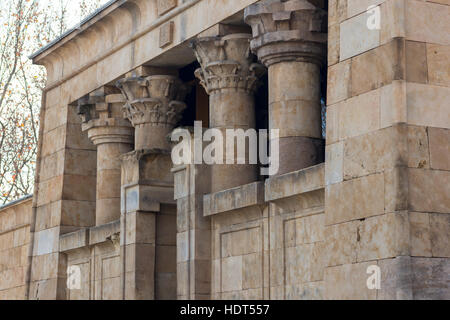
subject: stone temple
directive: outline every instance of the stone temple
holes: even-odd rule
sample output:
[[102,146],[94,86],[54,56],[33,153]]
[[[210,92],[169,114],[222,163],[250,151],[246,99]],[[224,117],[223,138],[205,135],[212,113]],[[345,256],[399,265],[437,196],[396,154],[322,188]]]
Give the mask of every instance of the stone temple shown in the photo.
[[[34,195],[0,208],[0,299],[157,299],[450,299],[450,0],[112,0],[69,32],[31,56],[35,64],[45,66],[49,78],[44,89]],[[184,128],[194,132],[194,121],[202,121],[203,131],[213,127],[223,133],[228,129],[279,129],[279,169],[276,175],[261,175],[261,164],[219,164],[193,163],[175,165],[171,158],[173,129]]]

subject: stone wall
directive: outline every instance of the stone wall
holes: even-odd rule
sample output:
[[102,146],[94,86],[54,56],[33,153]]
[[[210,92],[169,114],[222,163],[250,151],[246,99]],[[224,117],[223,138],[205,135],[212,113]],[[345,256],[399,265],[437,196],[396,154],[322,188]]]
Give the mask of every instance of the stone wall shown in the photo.
[[[71,271],[74,267],[78,269],[72,273],[76,276],[80,275],[80,282],[76,285],[68,287],[63,291],[64,295],[60,299],[75,300],[104,300],[121,299],[123,294],[122,290],[121,279],[122,268],[121,267],[119,238],[120,228],[120,222],[116,221],[98,227],[94,227],[66,234],[60,237],[59,246],[61,263]],[[74,278],[75,284],[79,281]]]
[[35,203],[36,207],[36,216],[30,286],[30,299],[53,299],[65,297],[66,278],[66,265],[59,253],[59,236],[78,229],[95,225],[95,215],[97,154],[95,145],[90,142],[86,133],[81,131],[81,121],[74,106],[63,104],[58,98],[47,93],[45,106],[41,109],[42,117],[44,121],[40,139],[42,146],[40,153],[40,166],[37,171],[38,178]]
[[[448,1],[387,0],[383,1],[332,0],[329,7],[328,94],[325,212],[325,223],[334,245],[334,257],[328,260],[325,276],[327,298],[401,299],[412,298],[449,298],[449,278],[450,204],[448,194],[449,169],[448,152],[450,118],[448,99],[450,92],[449,56],[450,40],[448,32],[450,7]],[[383,288],[369,291],[364,282],[368,265],[377,265],[381,268]],[[381,29],[370,30],[366,25],[370,14],[365,11],[370,4],[376,4],[381,14]]]
[[31,209],[32,201],[31,196],[7,206],[0,208],[0,300],[21,300],[25,299],[25,295],[26,287],[25,283],[27,269],[28,255],[30,239],[30,223],[32,211]]
[[[448,0],[329,0],[328,12],[322,0],[263,1],[205,0],[173,1],[139,0],[114,3],[91,20],[33,58],[47,67],[49,79],[44,96],[35,199],[35,220],[30,270],[29,299],[403,299],[450,298],[450,259],[449,146],[450,49]],[[179,68],[193,65],[197,58],[200,67],[195,73],[209,96],[210,126],[223,131],[227,128],[256,128],[255,113],[260,111],[254,96],[260,74],[268,69],[268,129],[280,127],[280,173],[271,177],[259,175],[257,166],[187,164],[173,167],[167,137],[188,107]],[[24,298],[31,210],[31,200],[0,210],[0,298]],[[327,123],[326,142],[320,133],[321,74],[327,66]],[[381,268],[381,290],[370,290],[367,286],[368,266]],[[367,7],[374,3],[381,14],[380,29],[369,29]],[[69,268],[78,267],[81,272],[81,288],[66,287]],[[324,29],[328,18],[328,36]]]
[[[178,234],[177,239],[178,299],[203,299],[209,297],[213,299],[324,299],[324,268],[329,246],[326,246],[324,228],[324,164],[269,179],[265,182],[258,182],[202,196],[200,195],[208,192],[208,171],[203,166],[175,168],[175,195],[178,200]],[[211,282],[205,276],[211,274]]]

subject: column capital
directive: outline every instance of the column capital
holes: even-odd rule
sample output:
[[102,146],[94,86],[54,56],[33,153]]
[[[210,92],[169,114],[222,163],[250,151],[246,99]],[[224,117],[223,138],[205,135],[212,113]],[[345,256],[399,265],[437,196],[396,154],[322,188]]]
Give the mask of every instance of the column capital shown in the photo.
[[149,124],[153,126],[160,126],[173,128],[182,117],[182,112],[186,109],[186,105],[183,101],[186,94],[186,87],[177,77],[166,75],[154,75],[156,76],[126,78],[118,81],[118,86],[121,90],[126,98],[127,102],[124,107],[124,116],[130,120],[134,127],[144,124]]
[[302,61],[316,63],[321,65],[325,59],[327,38],[326,23],[327,12],[317,5],[318,1],[304,0],[291,0],[287,1],[279,0],[265,0],[252,5],[245,9],[245,21],[252,27],[253,33],[253,38],[251,42],[251,49],[266,66],[285,61]]
[[259,76],[264,73],[263,66],[254,62],[254,57],[251,52],[250,48],[251,34],[240,33],[242,34],[233,34],[221,37],[206,37],[198,38],[191,42],[191,46],[201,67],[196,70],[195,74],[208,94],[225,89],[230,89],[243,90],[249,93],[253,93],[257,89]]
[[183,101],[187,93],[187,87],[176,76],[168,75],[154,75],[146,77],[133,77],[121,79],[117,82],[117,86],[122,92],[127,101],[124,107],[124,116],[130,120],[136,130],[135,139],[135,146],[136,150],[152,149],[165,150],[170,150],[170,146],[167,140],[167,137],[182,117],[183,112],[187,106]]
[[78,100],[78,107],[77,111],[82,120],[82,131],[87,131],[90,140],[96,145],[107,143],[120,143],[133,144],[133,129],[129,121],[123,118],[121,109],[125,103],[125,101],[120,94],[110,94],[108,95],[92,95],[84,97]]

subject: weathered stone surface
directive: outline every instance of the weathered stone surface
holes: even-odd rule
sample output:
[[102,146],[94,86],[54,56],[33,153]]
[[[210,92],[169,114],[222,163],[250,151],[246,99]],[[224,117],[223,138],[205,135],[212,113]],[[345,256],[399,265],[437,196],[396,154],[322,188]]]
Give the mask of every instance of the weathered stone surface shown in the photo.
[[241,187],[230,189],[213,194],[205,195],[204,200],[204,215],[207,216],[243,208],[262,204],[264,201],[264,184],[260,182],[249,184]]
[[450,36],[446,30],[450,27],[450,23],[447,18],[450,11],[448,4],[441,4],[429,2],[418,1],[416,2],[408,3],[405,7],[405,15],[408,19],[405,19],[405,25],[406,35],[409,40],[432,43],[444,45],[450,45]]
[[170,22],[163,24],[160,28],[160,40],[159,44],[160,48],[162,48],[171,44],[172,44],[173,40],[174,28],[174,24],[171,20]]
[[406,92],[406,82],[402,81],[395,80],[391,84],[381,87],[380,114],[380,124],[381,128],[385,128],[397,123],[402,123],[407,122],[407,115]]
[[[48,77],[37,178],[34,212],[12,207],[0,208],[0,299],[18,299],[29,293],[32,299],[439,299],[448,299],[449,222],[448,185],[448,32],[448,0],[418,1],[377,0],[161,1],[136,1],[136,5],[113,3],[87,23],[37,55],[34,62],[46,65]],[[165,79],[178,77],[196,86],[189,96],[183,124],[208,117],[202,91],[192,79],[194,55],[185,42],[198,36],[204,38],[200,76],[210,93],[210,125],[218,129],[265,127],[255,119],[256,106],[253,97],[260,72],[250,46],[269,67],[269,128],[280,128],[280,176],[265,181],[265,199],[261,200],[261,192],[233,192],[258,185],[257,167],[218,166],[211,173],[201,165],[172,169],[167,138],[182,113],[180,97],[182,90],[167,89]],[[134,152],[117,136],[129,136],[135,131],[121,113],[126,101],[132,119],[144,114],[145,125],[138,124],[137,148],[154,149]],[[326,163],[310,167],[323,161],[320,104],[324,87],[328,89]],[[89,125],[78,120],[74,102],[87,95],[96,99]],[[82,290],[66,290],[66,266],[79,266],[82,271]],[[367,6],[376,5],[381,11],[381,30],[366,29]],[[381,290],[369,290],[366,284],[370,264],[381,267]],[[216,204],[216,214],[204,218],[204,194],[224,196]],[[326,31],[324,4],[328,2],[328,80],[318,66],[325,61]],[[34,242],[30,282],[27,278],[28,245],[31,237]],[[122,78],[128,101],[114,88],[104,88]],[[116,224],[95,227],[96,213],[109,211],[97,225],[117,218]],[[161,109],[154,104],[154,97],[164,101]],[[245,19],[253,26],[253,35],[249,35]],[[119,215],[119,197],[123,208],[120,222]]]
[[428,128],[429,147],[430,161],[430,165],[432,169],[443,170],[450,171],[450,130],[446,129],[432,128]]
[[377,265],[377,262],[365,262],[363,263],[349,264],[333,267],[326,268],[324,277],[325,287],[325,291],[324,298],[334,300],[376,300],[376,290],[369,290],[366,283],[368,276],[366,272],[368,267],[371,265]]
[[423,212],[450,213],[450,199],[448,196],[448,188],[450,177],[450,173],[447,171],[442,171],[418,169],[409,169],[409,200],[411,209],[415,211]]
[[347,17],[347,8],[348,0],[331,0],[329,1],[328,14],[328,22],[330,26],[333,25],[340,23],[346,19]]
[[[367,28],[367,22],[371,14],[365,12],[347,20],[340,24],[340,60],[342,61],[377,47],[380,43],[380,30],[375,29],[373,30]],[[348,9],[352,9],[354,7],[349,4]],[[352,16],[351,11],[349,15]]]
[[328,81],[329,85],[327,87],[327,105],[331,105],[349,98],[350,94],[350,88],[351,82],[347,81],[351,76],[351,60],[347,60],[332,66],[328,68]]
[[158,15],[162,15],[169,11],[177,6],[177,4],[178,0],[158,0],[157,3],[157,5]]
[[325,243],[328,247],[326,253],[326,266],[333,266],[356,263],[357,259],[357,250],[358,233],[360,222],[356,221],[352,221],[344,223],[326,227],[324,232],[325,234]]
[[224,292],[237,291],[243,289],[242,276],[242,256],[232,257],[226,258],[222,260],[221,273],[222,281],[221,279],[222,286],[221,290]]
[[59,236],[60,230],[59,226],[54,228],[48,229],[37,232],[34,235],[33,256],[37,256],[46,255],[53,253],[58,252],[59,246]]
[[431,233],[430,230],[430,217],[428,213],[410,212],[409,215],[410,230],[411,236],[411,241],[410,248],[412,257],[413,256],[429,257],[432,256]]
[[88,245],[89,243],[89,229],[84,229],[79,231],[71,233],[66,234],[61,236],[59,242],[59,248],[60,252],[64,252],[67,251],[84,247]]
[[448,258],[435,258],[431,259],[423,258],[411,258],[411,264],[413,283],[412,288],[413,294],[413,298],[419,300],[430,300],[428,299],[447,300],[450,298],[450,281],[448,277],[450,270],[450,262]]
[[431,250],[434,257],[450,257],[450,214],[429,214],[430,223],[431,245],[432,246]]
[[[339,184],[327,186],[325,191],[327,200],[325,203],[326,213],[326,225],[348,221],[355,220],[381,214],[384,212],[384,202],[379,200],[384,198],[384,178],[383,174],[374,174],[368,176],[348,181]],[[361,193],[360,190],[371,190],[366,193]],[[346,198],[346,202],[341,200]]]
[[322,189],[324,186],[324,176],[325,170],[324,165],[319,165],[283,175],[266,180],[265,187],[265,201],[271,201],[283,198],[287,198],[292,196],[310,192]]
[[344,161],[344,144],[341,142],[333,144],[326,146],[325,167],[325,184],[329,185],[342,182],[343,180],[344,164],[343,159]]
[[448,111],[448,97],[450,93],[450,88],[446,87],[413,83],[407,83],[406,88],[407,114],[408,123],[415,125],[443,128],[449,128],[450,118],[450,114]]
[[377,300],[409,300],[413,299],[413,282],[412,271],[411,258],[407,256],[402,256],[391,259],[386,259],[378,261],[378,266],[380,267],[381,275],[380,286],[381,286],[380,290],[377,290]]
[[426,44],[428,69],[428,79],[430,84],[449,86],[450,84],[450,62],[448,57],[450,56],[450,45],[442,46],[444,45],[430,44]]
[[410,233],[408,221],[408,214],[404,212],[398,213],[390,213],[383,215],[369,218],[362,222],[358,230],[358,243],[357,256],[358,262],[369,261],[407,255],[409,254],[409,249]]
[[108,241],[113,241],[119,240],[118,237],[117,237],[120,231],[120,221],[115,221],[104,225],[91,228],[89,232],[89,243],[93,245],[94,244],[100,243]]
[[408,82],[427,83],[428,78],[427,61],[427,55],[426,44],[420,42],[406,41],[405,45],[406,59],[406,79]]
[[380,125],[380,93],[377,89],[369,92],[349,99],[337,105],[339,132],[339,139],[346,139],[352,137],[357,136],[379,129]]
[[364,93],[391,83],[392,81],[405,79],[405,64],[404,59],[401,58],[405,50],[405,42],[401,39],[395,39],[387,43],[367,52],[353,58],[351,62],[351,95],[354,96]]

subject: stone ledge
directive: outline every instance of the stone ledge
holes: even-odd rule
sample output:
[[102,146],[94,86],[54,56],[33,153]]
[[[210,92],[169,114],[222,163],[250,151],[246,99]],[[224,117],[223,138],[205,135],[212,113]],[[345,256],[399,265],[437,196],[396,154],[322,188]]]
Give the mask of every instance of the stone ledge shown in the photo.
[[116,220],[116,221],[103,225],[91,228],[89,234],[89,245],[92,245],[105,242],[108,240],[115,240],[113,239],[116,234],[120,233],[120,220]]
[[61,235],[59,238],[59,252],[65,252],[101,243],[108,241],[112,241],[116,240],[117,236],[120,232],[120,220],[116,220],[116,221],[106,224],[99,226],[88,228],[83,229],[73,232]]
[[255,182],[250,184],[249,184],[207,195],[204,196],[204,216],[209,216],[234,210],[262,204],[264,203],[264,182]]
[[64,252],[84,247],[88,245],[89,243],[89,229],[83,229],[71,233],[65,234],[60,236],[59,243],[59,250],[60,252]]
[[[137,184],[129,186],[122,186],[121,209],[122,213],[126,212],[127,213],[138,211],[155,212],[159,212],[160,210],[161,203],[167,203],[169,204],[174,203],[173,196],[173,188],[160,183],[160,186],[156,185],[159,182],[149,181],[140,181],[141,184]],[[145,185],[145,183],[154,184],[154,185]]]
[[325,188],[324,170],[326,165],[323,163],[318,165],[272,178],[266,180],[265,185],[265,201],[272,201],[318,190]]

